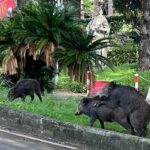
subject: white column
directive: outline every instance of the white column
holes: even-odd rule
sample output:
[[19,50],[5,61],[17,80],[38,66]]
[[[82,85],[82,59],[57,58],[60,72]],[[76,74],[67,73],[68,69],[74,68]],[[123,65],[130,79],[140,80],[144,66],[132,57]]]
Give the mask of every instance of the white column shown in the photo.
[[54,80],[55,85],[59,84],[58,83],[58,77],[59,67],[58,60],[56,63],[56,74]]
[[83,7],[84,3],[83,0],[81,0],[80,5],[80,18],[83,19],[84,19],[84,14]]

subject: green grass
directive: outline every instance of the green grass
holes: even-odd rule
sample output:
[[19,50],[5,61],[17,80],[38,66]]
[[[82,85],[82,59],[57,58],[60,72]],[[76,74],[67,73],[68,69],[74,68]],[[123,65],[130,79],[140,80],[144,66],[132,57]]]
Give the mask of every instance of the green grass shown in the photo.
[[[114,72],[110,69],[109,68],[105,68],[103,72],[101,71],[96,71],[96,79],[98,80],[111,81],[115,81],[117,83],[125,85],[129,85],[134,87],[134,76],[137,72],[139,75],[139,87],[142,93],[146,96],[148,89],[150,86],[150,71],[138,71],[136,68],[138,67],[134,64],[125,64],[117,67],[116,68]],[[146,80],[143,80],[143,78],[146,79]],[[146,81],[147,79],[149,81]]]
[[[25,103],[20,100],[21,99],[16,99],[15,101],[11,102],[7,101],[6,98],[7,93],[8,89],[2,88],[0,88],[0,105],[6,106],[10,108],[24,111],[28,112],[37,113],[46,117],[53,119],[69,122],[76,124],[87,126],[89,123],[89,119],[87,116],[83,115],[79,116],[75,116],[74,114],[78,106],[80,100],[78,99],[67,99],[63,100],[52,96],[53,95],[48,94],[43,97],[43,102],[41,103],[38,98],[37,95],[32,103],[30,101],[30,97],[27,97]],[[127,131],[122,127],[116,123],[105,123],[105,126],[107,130],[111,130],[121,132],[127,133]],[[94,126],[94,127],[99,128],[99,122],[97,121]]]
[[[28,112],[37,113],[41,115],[45,116],[49,118],[63,121],[70,122],[76,124],[87,126],[89,122],[89,118],[87,116],[83,115],[79,116],[75,116],[74,114],[76,110],[80,100],[72,98],[66,99],[57,98],[53,96],[50,94],[46,94],[43,98],[43,102],[41,103],[38,98],[39,97],[35,97],[35,99],[31,104],[30,99],[30,97],[27,97],[25,103],[16,98],[16,100],[12,102],[6,101],[6,97],[9,89],[0,87],[0,105],[2,105],[15,109],[22,110]],[[135,67],[137,66],[130,64],[132,65],[124,65],[116,68],[116,71],[114,72],[107,68],[102,72],[98,71],[97,72],[96,78],[100,80],[112,81],[113,80],[119,83],[127,85],[134,85],[133,79],[136,72]],[[111,130],[119,132],[127,133],[127,130],[126,130],[122,127],[116,123],[105,123],[105,127],[107,130]],[[150,80],[149,71],[144,71],[146,72],[137,72],[143,77],[149,80]],[[147,89],[149,85],[150,84],[146,82],[141,79],[140,82],[140,86],[143,88]],[[94,127],[98,128],[99,126],[99,122],[97,121],[94,126]],[[149,133],[148,138],[150,138],[150,133]],[[150,132],[150,124],[149,127],[148,125]]]
[[133,78],[134,80],[134,75],[136,72],[135,67],[137,67],[133,64],[131,65],[122,65],[115,68],[115,71],[110,70],[112,69],[106,68],[105,67],[104,71],[96,71],[96,79],[100,80],[111,81],[115,81],[119,83],[127,85],[132,85],[132,86],[134,85]]
[[[103,71],[99,70],[95,70],[96,80],[112,81],[116,81],[114,82],[125,85],[129,85],[134,87],[134,76],[137,72],[138,73],[140,77],[139,78],[139,87],[142,93],[146,96],[148,89],[150,86],[150,71],[138,71],[136,68],[138,67],[134,64],[123,64],[125,65],[117,66],[115,69],[115,71],[113,71],[110,69],[106,67]],[[64,74],[64,72],[63,71],[60,75],[59,80],[60,81],[57,88],[60,89],[75,91],[78,91],[80,88],[80,91],[84,91],[86,90],[82,87],[81,86],[83,85],[77,84],[75,81],[74,83],[69,80],[69,77]],[[143,76],[146,80],[142,80],[144,79],[142,78]],[[146,81],[147,79],[149,81]]]

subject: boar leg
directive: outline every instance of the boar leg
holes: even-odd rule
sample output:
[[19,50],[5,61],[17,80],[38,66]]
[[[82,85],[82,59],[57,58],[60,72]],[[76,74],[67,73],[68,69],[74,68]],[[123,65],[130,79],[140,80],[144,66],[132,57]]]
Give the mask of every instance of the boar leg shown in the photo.
[[100,120],[99,120],[101,128],[104,129],[105,129],[104,124],[104,122]]
[[31,99],[31,103],[34,99],[34,94],[30,95]]
[[129,134],[135,135],[133,134],[135,134],[134,129],[128,122],[129,121],[125,118],[123,119],[118,120],[116,121],[126,129],[128,130]]
[[41,102],[42,102],[42,98],[40,93],[38,92],[36,92],[37,95]]
[[145,137],[146,137],[147,133],[147,128],[141,128],[143,129],[139,128],[137,130],[136,128],[138,136]]
[[26,99],[25,95],[23,98],[22,96],[22,101],[25,102],[25,97]]
[[144,114],[143,111],[139,110],[135,111],[130,114],[130,121],[132,126],[134,127],[135,131],[137,131],[138,136],[140,136],[145,137],[147,134],[147,128],[148,120],[146,115],[146,117],[142,114]]
[[89,126],[91,126],[92,127],[96,119],[97,118],[91,117],[90,120]]
[[26,95],[22,94],[23,95],[20,95],[22,101],[25,102]]

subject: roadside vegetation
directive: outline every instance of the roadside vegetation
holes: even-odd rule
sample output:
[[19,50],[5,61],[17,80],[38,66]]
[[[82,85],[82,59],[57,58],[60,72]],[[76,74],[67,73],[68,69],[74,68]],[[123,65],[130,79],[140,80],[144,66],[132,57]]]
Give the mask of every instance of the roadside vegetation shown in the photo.
[[[80,116],[75,116],[74,114],[78,106],[80,100],[79,98],[75,99],[70,97],[71,98],[65,99],[65,100],[60,97],[61,98],[57,98],[49,94],[45,95],[44,99],[43,97],[43,102],[41,103],[37,97],[35,99],[32,104],[30,101],[30,97],[28,97],[26,98],[26,102],[24,103],[18,99],[12,102],[6,101],[7,89],[3,88],[1,88],[1,91],[2,93],[0,97],[0,104],[4,106],[6,106],[13,109],[20,110],[33,113],[37,113],[51,119],[59,120],[81,125],[88,126],[89,120],[89,118],[88,117],[84,115]],[[126,133],[128,132],[122,127],[116,123],[106,123],[105,127],[108,131],[109,130]],[[94,127],[99,128],[99,122],[97,121],[94,126]]]
[[[35,99],[31,104],[30,99],[30,97],[27,97],[25,103],[18,99],[12,102],[7,101],[6,99],[8,91],[8,88],[2,87],[0,89],[0,104],[11,108],[28,112],[37,113],[46,117],[53,119],[70,122],[76,124],[87,126],[88,126],[89,121],[88,117],[84,115],[80,116],[75,116],[74,114],[77,108],[80,101],[80,98],[69,97],[65,99],[57,97],[57,98],[52,94],[46,93],[44,97],[43,98],[43,102],[41,103],[38,98],[39,97],[35,97]],[[136,69],[135,68],[136,64],[126,64],[116,67],[115,71],[109,70],[111,69],[106,68],[102,71],[96,71],[96,78],[99,80],[112,81],[112,80],[125,85],[129,85],[134,86],[134,74],[137,73]],[[120,132],[127,133],[127,131],[117,123],[105,123],[105,129]],[[66,91],[69,90],[70,82],[69,77],[65,76],[63,72],[60,76],[59,84],[60,88],[62,83],[63,87],[64,87],[64,81],[66,81],[65,83],[68,88],[66,88]],[[143,77],[149,80],[150,80],[149,74],[150,72],[148,71],[142,72],[144,71],[140,72],[137,72]],[[149,83],[141,79],[140,80],[140,87],[142,88],[149,87]],[[72,83],[72,88],[74,85],[74,91],[78,89],[79,89],[76,85],[78,83]],[[99,128],[99,123],[97,120],[94,127]],[[147,93],[147,89],[144,90],[145,94]],[[84,87],[80,85],[81,86],[80,88],[84,88],[86,87]],[[148,136],[150,139],[150,134]]]
[[[127,85],[135,87],[134,86],[134,76],[137,72],[139,75],[139,86],[140,90],[144,96],[146,96],[148,91],[148,89],[150,86],[150,75],[149,77],[150,71],[140,71],[136,69],[137,65],[135,64],[123,64],[119,66],[116,66],[114,71],[107,67],[102,70],[97,70],[96,68],[95,72],[96,80],[110,81],[114,81],[119,84]],[[62,72],[60,73],[59,82],[57,86],[57,89],[67,91],[77,92],[82,93],[86,92],[86,85],[81,84],[76,82],[71,82],[68,75],[67,77],[64,72]]]
[[[0,58],[6,58],[3,60],[5,71],[11,74],[17,73],[18,79],[29,78],[34,78],[41,82],[42,82],[44,88],[49,92],[54,87],[50,87],[52,79],[57,71],[59,74],[59,81],[55,89],[65,91],[70,91],[80,93],[86,93],[86,80],[85,76],[86,72],[90,70],[95,74],[96,80],[114,81],[120,84],[134,86],[134,74],[138,73],[140,77],[139,87],[144,96],[146,96],[150,83],[150,71],[139,71],[137,67],[139,63],[139,36],[137,32],[140,15],[140,11],[138,7],[134,10],[128,7],[128,1],[121,4],[118,0],[115,0],[115,9],[119,15],[108,18],[108,20],[111,25],[111,31],[112,37],[119,32],[124,33],[123,35],[119,35],[113,38],[114,41],[108,41],[108,38],[99,40],[92,42],[94,38],[91,34],[84,31],[87,24],[76,18],[72,9],[68,9],[68,7],[61,9],[55,8],[53,4],[49,5],[45,2],[39,0],[39,4],[30,2],[15,11],[15,16],[0,22]],[[68,97],[67,99],[57,98],[51,93],[45,93],[42,104],[36,96],[35,100],[31,103],[28,96],[25,103],[17,99],[12,102],[6,100],[7,94],[9,89],[5,86],[5,81],[1,87],[0,85],[0,105],[16,109],[39,114],[49,118],[65,121],[86,126],[88,125],[89,121],[88,117],[84,115],[80,116],[75,116],[74,114],[81,98]],[[119,132],[128,133],[125,129],[116,123],[106,123],[105,128],[111,130]],[[103,57],[97,54],[96,49],[107,48],[109,49],[108,58]],[[90,0],[86,0],[86,6],[85,11],[89,11]],[[55,61],[59,63],[60,70],[55,70]],[[96,122],[95,127],[99,128],[99,123]],[[111,42],[116,46],[114,47],[110,47]],[[98,63],[100,60],[106,67]],[[122,7],[126,6],[126,9],[122,9]],[[1,59],[0,64],[2,64]],[[150,134],[148,136],[150,139]]]

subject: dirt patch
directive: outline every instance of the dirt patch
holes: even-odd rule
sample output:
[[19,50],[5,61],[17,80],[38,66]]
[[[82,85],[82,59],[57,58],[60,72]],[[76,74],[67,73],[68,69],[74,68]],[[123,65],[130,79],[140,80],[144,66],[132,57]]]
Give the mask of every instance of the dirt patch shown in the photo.
[[72,98],[75,99],[80,98],[87,95],[85,94],[87,93],[74,93],[70,91],[56,90],[54,91],[53,92],[53,96],[64,99]]

